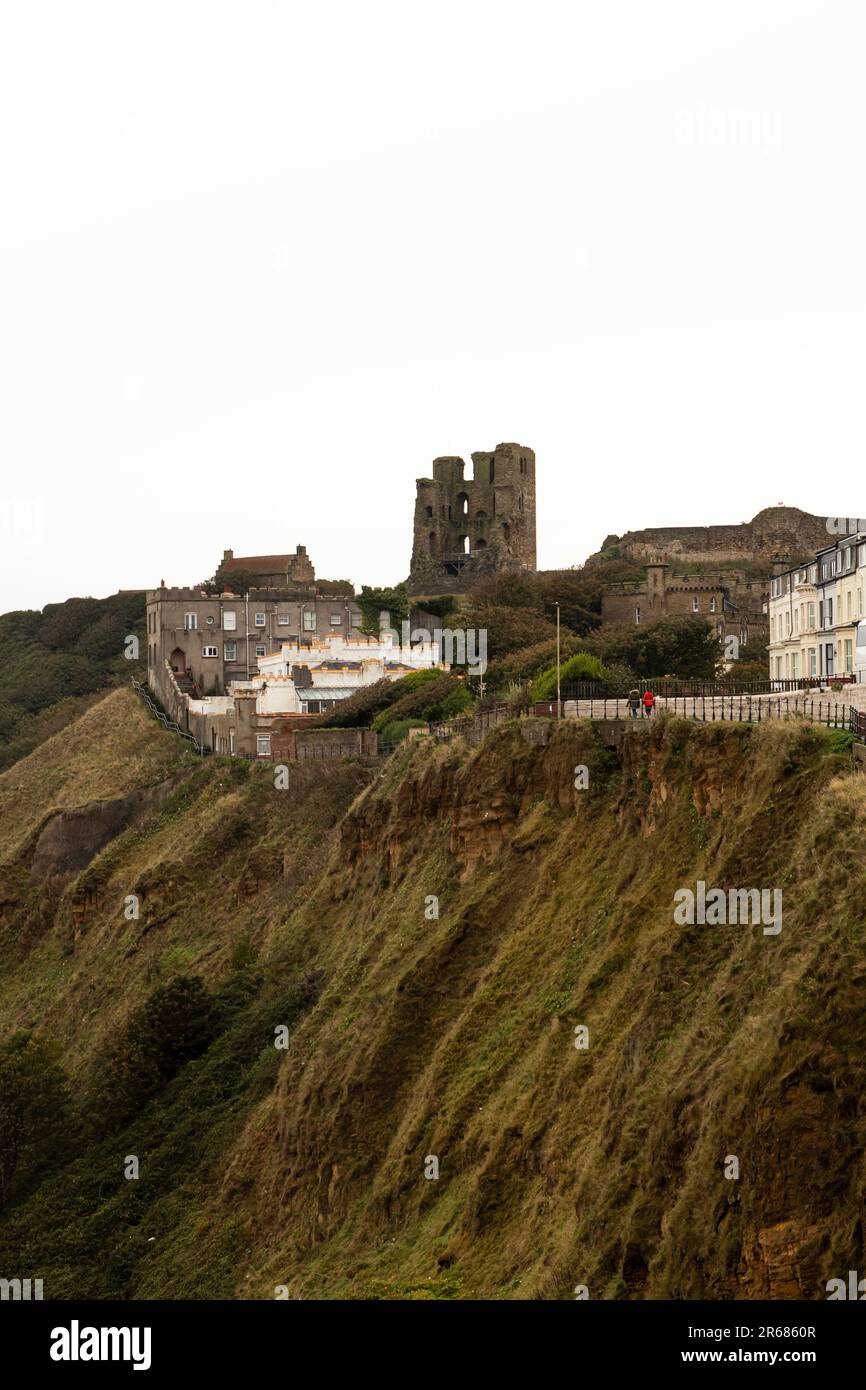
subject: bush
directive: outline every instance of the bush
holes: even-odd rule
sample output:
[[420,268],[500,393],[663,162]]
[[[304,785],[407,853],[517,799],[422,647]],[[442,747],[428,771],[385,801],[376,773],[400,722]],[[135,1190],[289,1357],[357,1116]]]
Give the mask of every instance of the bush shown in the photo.
[[131,1017],[121,1036],[97,1063],[88,1106],[98,1126],[121,1127],[188,1062],[205,1051],[215,1036],[215,1002],[199,976],[178,976],[167,985],[159,987]]
[[384,744],[394,745],[403,740],[410,729],[415,728],[427,728],[425,720],[413,719],[398,719],[383,725],[379,732],[380,741]]
[[[608,683],[610,674],[597,657],[583,651],[571,656],[560,668],[561,685],[575,681],[592,681],[602,683]],[[547,700],[555,698],[557,689],[557,668],[553,665],[539,675],[533,685],[533,700]]]

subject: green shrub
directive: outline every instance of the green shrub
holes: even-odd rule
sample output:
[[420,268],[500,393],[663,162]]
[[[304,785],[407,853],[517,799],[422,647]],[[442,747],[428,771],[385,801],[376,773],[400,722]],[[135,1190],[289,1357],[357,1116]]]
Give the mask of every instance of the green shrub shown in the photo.
[[[591,681],[605,683],[609,678],[609,673],[600,659],[584,651],[572,656],[561,665],[560,674],[561,684],[577,681]],[[538,676],[533,685],[533,699],[542,700],[555,698],[557,689],[557,669],[553,665]]]

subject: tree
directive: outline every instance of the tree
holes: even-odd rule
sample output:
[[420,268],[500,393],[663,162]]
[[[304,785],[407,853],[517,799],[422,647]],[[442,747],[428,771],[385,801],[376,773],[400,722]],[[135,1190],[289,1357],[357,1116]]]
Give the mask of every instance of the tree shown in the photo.
[[668,675],[686,678],[713,679],[721,650],[717,637],[705,620],[698,616],[665,617],[654,624],[635,626],[620,624],[594,634],[585,640],[585,646],[607,664],[617,663],[627,666],[640,677],[657,678]]

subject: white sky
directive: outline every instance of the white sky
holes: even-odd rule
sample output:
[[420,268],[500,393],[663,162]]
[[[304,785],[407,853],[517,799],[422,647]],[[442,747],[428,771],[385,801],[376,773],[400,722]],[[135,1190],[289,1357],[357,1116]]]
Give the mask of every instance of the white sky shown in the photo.
[[237,554],[283,552],[304,542],[320,576],[395,583],[408,573],[415,482],[437,454],[468,454],[513,439],[537,450],[540,567],[578,564],[610,533],[647,525],[737,522],[778,501],[826,514],[866,515],[863,390],[866,373],[865,8],[858,0],[587,3],[416,3],[42,3],[3,7],[0,42],[0,610],[211,575],[226,546]]

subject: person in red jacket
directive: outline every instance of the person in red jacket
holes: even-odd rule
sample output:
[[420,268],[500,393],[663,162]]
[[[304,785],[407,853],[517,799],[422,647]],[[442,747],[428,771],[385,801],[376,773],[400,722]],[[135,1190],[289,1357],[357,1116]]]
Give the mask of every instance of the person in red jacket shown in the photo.
[[642,699],[644,717],[648,717],[652,715],[655,703],[655,697],[648,688],[644,693]]

